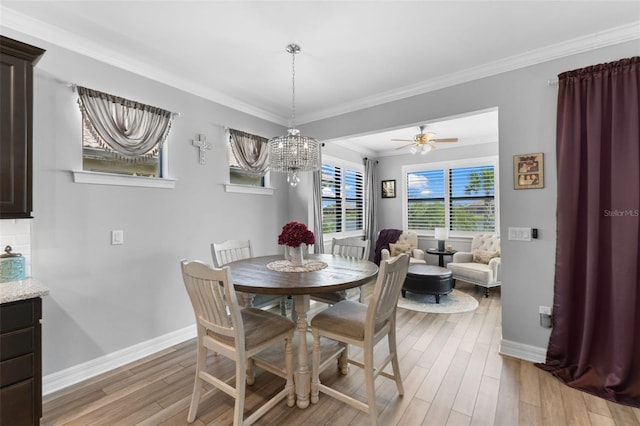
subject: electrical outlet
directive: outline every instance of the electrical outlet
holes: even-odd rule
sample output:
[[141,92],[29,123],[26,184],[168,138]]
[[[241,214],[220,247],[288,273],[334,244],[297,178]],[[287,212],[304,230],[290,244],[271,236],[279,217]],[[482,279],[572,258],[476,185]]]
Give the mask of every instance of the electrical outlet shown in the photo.
[[112,230],[111,233],[111,245],[120,245],[124,244],[124,235],[123,230]]
[[544,328],[552,328],[552,320],[551,307],[545,306],[539,306],[539,308],[540,326]]

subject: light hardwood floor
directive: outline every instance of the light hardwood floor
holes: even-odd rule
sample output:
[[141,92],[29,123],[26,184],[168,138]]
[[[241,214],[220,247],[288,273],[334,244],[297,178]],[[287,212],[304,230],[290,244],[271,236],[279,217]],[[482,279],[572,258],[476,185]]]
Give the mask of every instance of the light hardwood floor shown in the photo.
[[[531,363],[499,355],[498,350],[501,334],[501,313],[500,290],[493,290],[489,298],[482,297],[482,292],[460,282],[458,288],[474,296],[479,302],[479,308],[473,312],[446,315],[422,313],[398,309],[398,345],[405,395],[399,398],[393,381],[377,378],[377,403],[381,425],[551,425],[601,425],[640,426],[640,409],[612,403],[568,387]],[[110,372],[44,397],[42,425],[185,425],[195,371],[195,341],[191,340]],[[366,414],[321,394],[319,402],[306,409],[290,408],[283,401],[258,421],[258,425],[368,425]],[[194,425],[228,425],[232,421],[233,399],[216,390],[201,402]],[[245,416],[281,387],[284,381],[265,372],[258,372],[255,384],[248,387],[245,409]],[[322,381],[365,400],[364,381],[360,369],[352,366],[347,376],[338,375],[337,369],[330,368],[321,375]],[[208,361],[210,368],[225,377],[233,377],[234,364],[221,356],[211,355]],[[380,344],[379,352],[384,352],[387,346]]]

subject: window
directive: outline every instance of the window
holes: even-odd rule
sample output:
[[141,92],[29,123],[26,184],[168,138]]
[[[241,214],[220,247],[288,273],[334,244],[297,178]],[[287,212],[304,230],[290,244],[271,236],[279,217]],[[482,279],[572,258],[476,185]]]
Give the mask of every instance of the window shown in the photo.
[[495,232],[495,204],[494,195],[495,185],[494,166],[479,166],[476,167],[453,168],[449,170],[450,212],[450,231]]
[[349,165],[337,163],[322,163],[322,222],[324,234],[343,233],[349,233],[363,230],[363,211],[364,207],[363,186],[363,178],[364,172],[362,166]]
[[445,223],[445,172],[442,170],[430,170],[413,172],[407,174],[408,213],[408,228],[418,230],[429,230],[439,227],[444,227]]
[[462,163],[440,165],[436,164],[404,167],[407,191],[405,220],[408,229],[419,231],[431,231],[437,227],[446,227],[452,235],[465,235],[481,232],[496,232],[495,160],[486,160],[476,164]]
[[98,172],[157,178],[162,178],[162,170],[163,152],[162,148],[158,153],[138,161],[128,161],[123,159],[116,155],[113,151],[106,149],[99,144],[87,128],[86,124],[83,119],[82,139],[83,143],[83,171]]
[[231,148],[231,141],[229,137],[227,146],[229,162],[229,180],[230,184],[263,187],[265,186],[265,176],[256,176],[255,174],[247,173],[239,164]]
[[233,129],[227,129],[227,150],[229,165],[229,184],[226,185],[226,192],[238,192],[272,195],[273,189],[269,188],[268,155],[268,139],[260,136]]
[[151,178],[163,178],[163,158],[162,149],[170,130],[173,113],[165,110],[88,88],[77,86],[82,121],[83,170],[89,172],[99,172]]

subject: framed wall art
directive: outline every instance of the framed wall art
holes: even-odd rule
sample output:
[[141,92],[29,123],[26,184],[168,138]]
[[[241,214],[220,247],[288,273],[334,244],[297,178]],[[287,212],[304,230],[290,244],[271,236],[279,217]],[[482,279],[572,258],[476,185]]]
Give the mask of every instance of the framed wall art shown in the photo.
[[544,182],[543,153],[534,153],[530,154],[515,155],[513,158],[514,176],[514,189],[536,189],[544,187]]
[[396,196],[396,181],[394,180],[383,180],[382,183],[381,187],[382,191],[382,198],[395,198]]

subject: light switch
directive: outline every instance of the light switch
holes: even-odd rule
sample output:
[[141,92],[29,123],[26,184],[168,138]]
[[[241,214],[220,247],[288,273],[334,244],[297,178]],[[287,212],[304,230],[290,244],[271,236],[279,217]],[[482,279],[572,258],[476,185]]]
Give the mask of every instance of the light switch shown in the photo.
[[531,241],[532,232],[530,227],[508,227],[508,239],[512,241]]
[[112,230],[111,233],[111,244],[114,245],[120,245],[124,244],[124,234],[123,230]]

